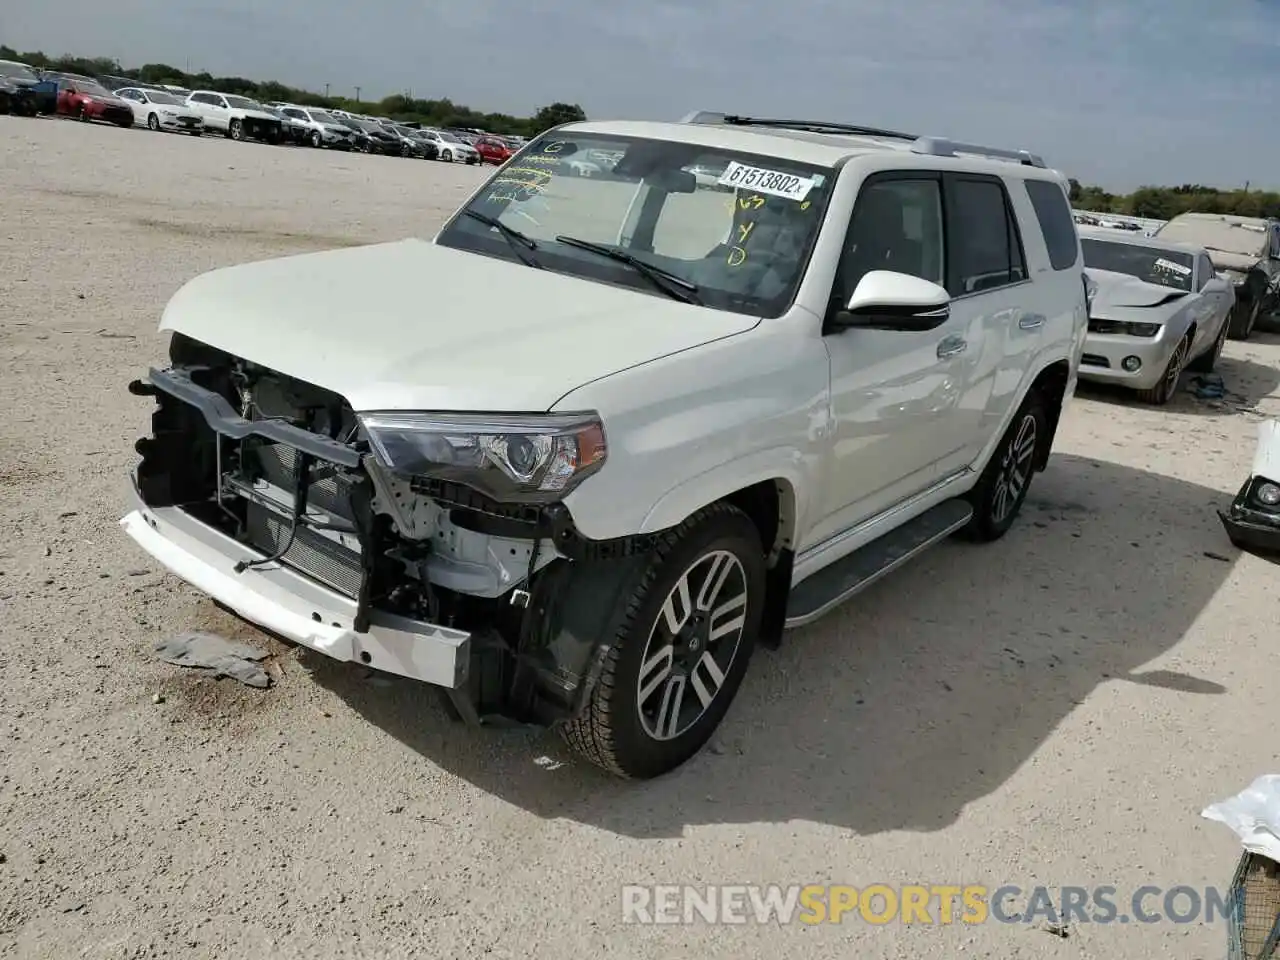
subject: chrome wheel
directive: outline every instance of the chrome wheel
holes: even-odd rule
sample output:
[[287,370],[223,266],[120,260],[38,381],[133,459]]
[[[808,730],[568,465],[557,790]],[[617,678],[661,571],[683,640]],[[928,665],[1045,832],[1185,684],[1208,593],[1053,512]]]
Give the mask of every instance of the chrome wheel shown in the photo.
[[1161,394],[1164,400],[1168,400],[1173,396],[1182,373],[1189,347],[1189,340],[1185,337],[1177,346],[1167,366],[1161,386]]
[[999,471],[996,477],[992,500],[991,519],[994,524],[1000,525],[1017,506],[1033,472],[1033,462],[1038,436],[1036,416],[1024,413],[1012,443],[1008,444],[1001,459]]
[[687,568],[667,595],[649,634],[638,675],[636,704],[642,729],[652,740],[673,740],[688,731],[716,701],[738,653],[746,621],[748,601],[748,580],[741,561],[730,551],[718,550],[702,555]]

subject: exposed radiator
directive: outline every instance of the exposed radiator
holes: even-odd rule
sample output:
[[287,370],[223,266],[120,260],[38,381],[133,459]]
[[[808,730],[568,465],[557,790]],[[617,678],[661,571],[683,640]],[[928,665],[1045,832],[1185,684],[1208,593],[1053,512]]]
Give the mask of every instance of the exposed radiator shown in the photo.
[[[345,548],[326,537],[303,526],[298,527],[290,547],[282,558],[284,563],[351,598],[358,598],[363,580],[363,574],[359,554]],[[290,528],[287,520],[257,503],[249,502],[247,506],[247,530],[250,543],[258,549],[273,556],[285,543]]]

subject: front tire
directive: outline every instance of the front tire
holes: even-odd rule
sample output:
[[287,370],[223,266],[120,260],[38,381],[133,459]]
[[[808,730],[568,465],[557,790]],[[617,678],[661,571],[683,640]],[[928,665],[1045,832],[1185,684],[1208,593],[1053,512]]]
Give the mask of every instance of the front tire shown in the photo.
[[766,577],[764,554],[756,527],[746,515],[726,503],[705,508],[659,539],[648,566],[632,586],[597,684],[584,711],[559,729],[567,742],[589,761],[623,778],[647,779],[669,772],[690,759],[706,744],[727,712],[746,672],[762,616]]
[[1196,373],[1205,374],[1213,372],[1223,350],[1228,330],[1227,318],[1224,318],[1222,325],[1213,345],[1209,350],[1186,365],[1186,370]]
[[1049,442],[1049,424],[1043,401],[1037,392],[1032,391],[1019,409],[987,464],[977,484],[967,497],[974,511],[973,517],[959,534],[966,539],[977,542],[990,542],[1001,538],[1011,527],[1026,497],[1042,445]]
[[322,145],[322,137],[319,131],[312,131],[309,138],[311,147],[319,149]]
[[244,130],[242,121],[238,119],[234,119],[230,121],[228,129],[228,134],[231,139],[238,141],[244,140]]
[[441,159],[445,162],[453,162],[453,156],[452,151],[446,150],[441,153]]
[[1166,405],[1175,394],[1182,374],[1186,366],[1186,359],[1191,346],[1192,334],[1188,333],[1177,345],[1164,370],[1158,383],[1152,388],[1137,391],[1137,396],[1142,402],[1160,406]]
[[147,128],[153,132],[158,132],[160,128],[158,117],[155,113],[148,114],[147,123]]

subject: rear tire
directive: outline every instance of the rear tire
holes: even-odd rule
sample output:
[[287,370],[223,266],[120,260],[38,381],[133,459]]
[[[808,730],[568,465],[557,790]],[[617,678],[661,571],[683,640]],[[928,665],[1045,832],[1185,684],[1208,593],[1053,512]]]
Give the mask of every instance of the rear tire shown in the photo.
[[976,542],[990,542],[1001,538],[1013,525],[1028,492],[1042,445],[1050,442],[1048,419],[1042,397],[1034,389],[1022,404],[988,462],[977,484],[966,497],[974,511],[973,517],[959,532],[959,537]]
[[643,573],[636,577],[612,637],[599,680],[583,712],[559,728],[563,737],[583,758],[622,778],[648,779],[669,772],[690,759],[707,743],[728,710],[746,672],[762,616],[766,578],[764,554],[756,527],[743,512],[720,502],[702,510],[660,538]]
[[1255,296],[1248,301],[1238,302],[1230,314],[1228,335],[1231,339],[1240,340],[1247,340],[1252,334],[1257,321],[1261,305],[1261,300]]

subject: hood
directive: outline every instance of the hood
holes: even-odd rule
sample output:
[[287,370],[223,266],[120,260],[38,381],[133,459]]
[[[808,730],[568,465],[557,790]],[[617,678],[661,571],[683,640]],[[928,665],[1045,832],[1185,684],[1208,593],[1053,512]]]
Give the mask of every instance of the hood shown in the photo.
[[1188,295],[1188,292],[1144,281],[1126,274],[1092,268],[1085,268],[1085,274],[1095,281],[1097,289],[1092,302],[1094,312],[1102,312],[1111,307],[1153,307],[1178,300]]
[[1258,265],[1260,258],[1255,255],[1223,251],[1208,247],[1206,251],[1216,270],[1227,270],[1245,274]]
[[182,287],[165,308],[160,329],[174,331],[344,396],[355,409],[515,412],[547,411],[571,390],[618,371],[753,329],[760,319],[682,303],[646,292],[587,281],[418,240],[308,254],[229,267],[199,276]]
[[281,122],[281,118],[268,112],[250,108],[237,108],[233,107],[230,112],[247,119],[251,118],[270,121]]

